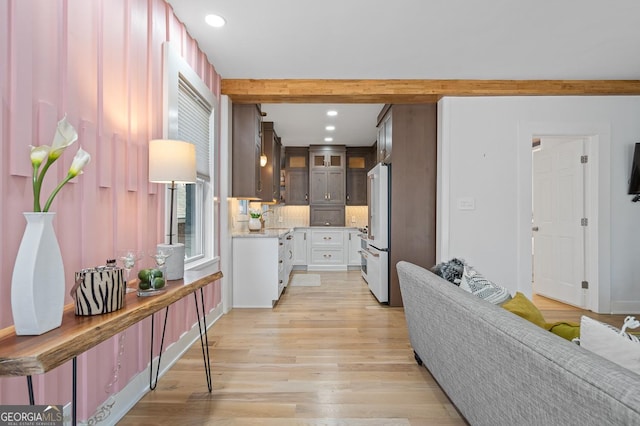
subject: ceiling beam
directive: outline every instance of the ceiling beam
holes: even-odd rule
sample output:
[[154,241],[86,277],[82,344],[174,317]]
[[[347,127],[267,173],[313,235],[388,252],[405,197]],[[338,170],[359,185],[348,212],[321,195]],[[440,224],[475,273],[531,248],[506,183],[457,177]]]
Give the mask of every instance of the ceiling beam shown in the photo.
[[427,103],[436,102],[444,96],[561,96],[604,95],[640,95],[640,80],[396,80],[339,80],[317,79],[223,79],[221,85],[221,93],[230,97],[233,102],[240,103]]

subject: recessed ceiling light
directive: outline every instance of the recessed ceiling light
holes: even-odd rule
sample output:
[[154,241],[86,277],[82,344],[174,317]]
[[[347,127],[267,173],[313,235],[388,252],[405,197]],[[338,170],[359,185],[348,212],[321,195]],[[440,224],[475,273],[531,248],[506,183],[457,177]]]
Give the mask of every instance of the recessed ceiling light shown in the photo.
[[327,110],[327,115],[330,116],[337,116],[338,112],[334,110],[329,110],[328,112]]
[[205,22],[209,25],[213,27],[218,28],[223,26],[226,24],[226,20],[222,17],[218,15],[214,14],[210,14],[205,17]]
[[335,126],[331,125],[329,125],[324,128],[328,131],[333,131],[335,130]]
[[332,142],[333,140],[333,138],[331,137],[325,137],[324,140],[326,142]]

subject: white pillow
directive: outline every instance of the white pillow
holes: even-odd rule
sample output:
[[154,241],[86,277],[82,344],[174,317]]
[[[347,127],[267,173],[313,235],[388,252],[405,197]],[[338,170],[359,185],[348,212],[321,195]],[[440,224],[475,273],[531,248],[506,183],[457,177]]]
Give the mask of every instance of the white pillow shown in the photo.
[[511,298],[509,291],[505,288],[494,283],[487,279],[481,274],[465,264],[460,284],[460,288],[474,295],[491,303],[499,305],[505,302]]
[[581,316],[580,342],[580,346],[614,362],[640,375],[640,340],[635,336],[630,335],[626,333],[620,334],[620,330],[614,327],[595,320],[586,316]]

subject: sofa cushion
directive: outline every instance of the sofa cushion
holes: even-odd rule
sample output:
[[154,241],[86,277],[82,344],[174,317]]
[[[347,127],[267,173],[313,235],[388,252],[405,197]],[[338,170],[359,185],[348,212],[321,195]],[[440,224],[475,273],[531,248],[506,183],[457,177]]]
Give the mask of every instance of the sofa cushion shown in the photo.
[[516,295],[510,300],[502,304],[501,306],[511,312],[535,324],[544,329],[548,330],[548,326],[542,314],[532,302],[521,292],[516,292]]
[[487,279],[481,274],[466,264],[464,268],[460,284],[460,288],[482,299],[494,304],[502,304],[511,298],[509,291],[505,288],[494,283]]
[[627,333],[620,333],[620,330],[608,324],[603,323],[583,315],[581,318],[581,326],[580,345],[585,349],[589,350],[640,375],[640,339]]
[[570,341],[580,337],[580,324],[578,323],[565,321],[562,321],[550,324],[546,324],[551,332]]
[[431,272],[454,284],[459,286],[462,276],[465,264],[464,259],[454,258],[446,262],[442,262],[436,265],[431,268]]

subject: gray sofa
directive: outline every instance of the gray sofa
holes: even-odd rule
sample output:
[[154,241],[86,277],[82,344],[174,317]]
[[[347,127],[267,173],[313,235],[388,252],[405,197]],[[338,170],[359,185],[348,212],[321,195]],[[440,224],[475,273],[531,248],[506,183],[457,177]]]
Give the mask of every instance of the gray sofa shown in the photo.
[[419,364],[424,364],[461,413],[471,425],[509,426],[520,425],[595,425],[640,425],[640,376],[551,333],[497,306],[476,297],[423,268],[404,261],[396,264],[411,344]]

